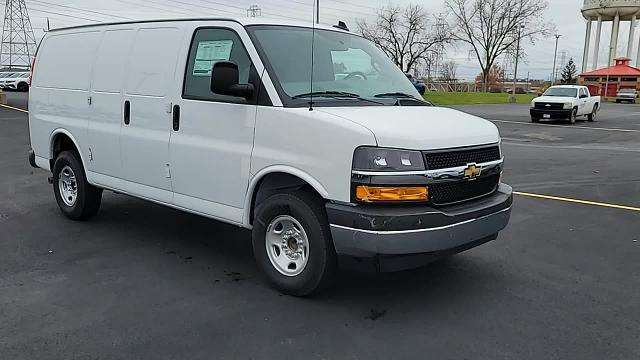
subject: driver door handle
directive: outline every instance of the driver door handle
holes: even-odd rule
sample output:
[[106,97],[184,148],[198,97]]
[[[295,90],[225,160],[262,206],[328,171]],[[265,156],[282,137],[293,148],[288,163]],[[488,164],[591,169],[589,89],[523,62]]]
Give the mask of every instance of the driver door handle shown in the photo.
[[172,114],[173,112],[173,119],[172,126],[174,131],[179,131],[180,127],[180,107],[179,105],[175,105],[174,104]]

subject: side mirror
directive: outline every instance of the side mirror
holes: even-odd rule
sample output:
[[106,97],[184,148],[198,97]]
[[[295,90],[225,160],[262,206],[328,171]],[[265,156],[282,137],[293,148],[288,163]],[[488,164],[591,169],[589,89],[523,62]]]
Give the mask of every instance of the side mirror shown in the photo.
[[585,94],[581,94],[579,98],[582,99],[587,98],[589,97]]
[[235,63],[226,61],[215,62],[212,70],[211,85],[211,91],[217,94],[222,95],[247,98],[247,99],[252,97],[254,92],[254,88],[252,84],[239,84],[239,71],[238,67]]

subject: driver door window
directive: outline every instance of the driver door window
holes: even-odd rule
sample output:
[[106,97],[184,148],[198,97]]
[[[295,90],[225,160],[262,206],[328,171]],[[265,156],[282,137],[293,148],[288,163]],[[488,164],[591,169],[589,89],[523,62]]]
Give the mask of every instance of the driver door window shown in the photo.
[[247,103],[243,98],[215,94],[210,89],[213,64],[219,61],[229,61],[238,65],[240,75],[239,80],[242,85],[248,83],[252,62],[243,44],[235,32],[227,29],[198,29],[192,42],[186,70],[183,98],[188,99],[240,103]]

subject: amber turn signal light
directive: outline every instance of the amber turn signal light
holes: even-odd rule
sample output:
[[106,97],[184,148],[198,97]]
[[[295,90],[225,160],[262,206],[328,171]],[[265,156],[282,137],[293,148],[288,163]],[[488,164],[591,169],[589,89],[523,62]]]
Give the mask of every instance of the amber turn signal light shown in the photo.
[[361,186],[357,186],[356,191],[356,196],[357,200],[366,202],[387,201],[426,201],[428,198],[428,191],[427,187],[381,187]]

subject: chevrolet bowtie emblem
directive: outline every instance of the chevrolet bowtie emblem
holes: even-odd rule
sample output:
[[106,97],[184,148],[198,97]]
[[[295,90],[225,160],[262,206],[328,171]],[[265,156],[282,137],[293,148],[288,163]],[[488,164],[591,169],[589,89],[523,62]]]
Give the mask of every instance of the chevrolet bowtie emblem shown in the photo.
[[544,105],[547,107],[548,107],[552,106],[549,104]]
[[481,174],[482,169],[475,164],[476,163],[470,163],[472,164],[467,164],[467,166],[464,171],[464,178],[467,179],[474,179],[480,176]]

